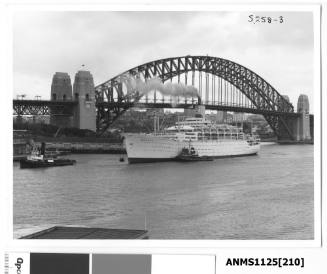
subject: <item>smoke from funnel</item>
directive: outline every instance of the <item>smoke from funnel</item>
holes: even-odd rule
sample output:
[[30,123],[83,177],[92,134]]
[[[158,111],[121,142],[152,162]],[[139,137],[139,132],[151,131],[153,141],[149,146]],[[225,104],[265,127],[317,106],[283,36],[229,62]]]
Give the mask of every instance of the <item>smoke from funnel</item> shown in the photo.
[[171,96],[174,98],[178,97],[178,96],[187,98],[194,97],[199,97],[198,91],[195,87],[186,85],[179,83],[174,83],[168,82],[164,84],[159,77],[156,77],[149,79],[145,82],[141,79],[136,79],[133,77],[125,76],[123,79],[126,85],[128,94],[135,92],[139,92],[139,94],[145,95],[154,90],[158,91],[164,96]]

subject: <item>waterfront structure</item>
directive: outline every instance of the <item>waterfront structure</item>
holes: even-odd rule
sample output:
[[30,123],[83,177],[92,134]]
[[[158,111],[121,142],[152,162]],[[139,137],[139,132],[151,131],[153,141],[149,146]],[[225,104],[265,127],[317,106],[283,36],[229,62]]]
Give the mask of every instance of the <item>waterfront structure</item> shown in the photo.
[[217,123],[227,123],[227,112],[223,111],[213,111],[208,114],[206,114],[206,118],[208,118],[208,119]]
[[205,107],[202,105],[200,105],[196,107],[188,108],[184,109],[184,115],[188,117],[188,116],[192,116],[201,115],[203,117],[205,117]]
[[148,230],[119,229],[100,228],[84,227],[79,227],[59,226],[55,226],[27,235],[23,236],[19,239],[149,239]]
[[76,73],[73,87],[74,101],[78,102],[77,106],[75,109],[73,119],[74,119],[73,123],[74,127],[81,129],[87,129],[95,131],[96,129],[96,117],[95,96],[94,83],[92,74],[88,71],[81,70]]
[[217,122],[220,123],[226,123],[227,121],[227,111],[217,111]]
[[234,123],[241,123],[245,121],[246,119],[246,117],[244,113],[234,113],[232,119]]
[[[72,88],[70,76],[69,77],[68,73],[62,72],[56,72],[53,76],[52,80],[51,89],[51,101],[71,101],[72,99]],[[55,106],[52,106],[50,110],[51,113],[50,118],[50,124],[55,125],[61,127],[71,127],[72,125],[72,117],[70,116],[64,115],[60,115],[56,113],[57,110]]]
[[153,109],[147,109],[145,113],[146,113],[146,115],[151,117],[152,116],[163,116],[164,114],[164,109],[155,109],[151,108]]
[[13,160],[18,160],[26,158],[28,154],[29,154],[31,150],[31,146],[29,144],[31,139],[31,135],[29,131],[27,130],[14,130],[13,133]]

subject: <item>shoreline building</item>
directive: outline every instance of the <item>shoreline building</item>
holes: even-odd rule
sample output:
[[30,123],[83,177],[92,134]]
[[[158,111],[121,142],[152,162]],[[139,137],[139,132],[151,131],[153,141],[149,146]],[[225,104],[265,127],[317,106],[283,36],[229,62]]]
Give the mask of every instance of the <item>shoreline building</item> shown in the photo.
[[196,105],[192,108],[190,108],[184,109],[184,115],[187,117],[194,117],[198,116],[205,117],[205,106],[201,105]]

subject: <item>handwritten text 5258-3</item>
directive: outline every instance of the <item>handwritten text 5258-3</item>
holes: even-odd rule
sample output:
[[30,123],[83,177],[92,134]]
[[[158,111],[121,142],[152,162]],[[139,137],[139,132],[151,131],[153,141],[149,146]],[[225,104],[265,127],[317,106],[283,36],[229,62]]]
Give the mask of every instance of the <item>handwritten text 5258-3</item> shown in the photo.
[[276,23],[280,23],[280,24],[285,22],[284,17],[282,16],[275,17],[265,16],[259,16],[252,14],[248,16],[248,22],[251,23],[255,24],[260,23],[269,23],[267,24]]

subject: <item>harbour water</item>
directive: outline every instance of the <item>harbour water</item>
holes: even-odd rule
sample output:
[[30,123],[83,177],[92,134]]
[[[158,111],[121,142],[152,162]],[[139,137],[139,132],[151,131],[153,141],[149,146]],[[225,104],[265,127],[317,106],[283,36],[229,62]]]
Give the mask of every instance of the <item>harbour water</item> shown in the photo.
[[14,238],[55,225],[71,225],[109,228],[148,229],[150,239],[294,239],[299,240],[314,239],[314,210],[313,145],[283,145],[271,144],[262,146],[259,155],[246,157],[217,159],[211,162],[191,162],[187,163],[177,162],[151,163],[130,165],[126,162],[119,162],[120,155],[100,154],[70,155],[69,157],[77,160],[77,164],[73,166],[39,169],[20,169],[18,163],[14,163]]

